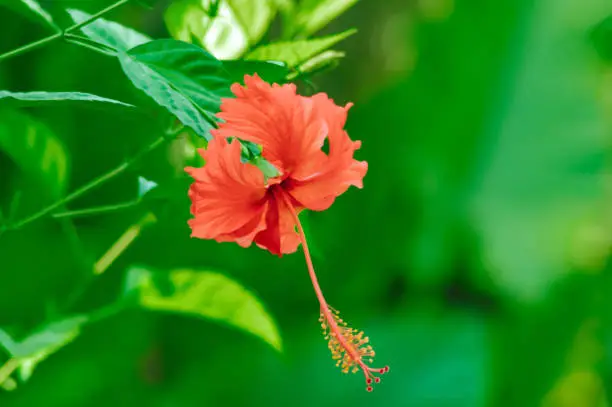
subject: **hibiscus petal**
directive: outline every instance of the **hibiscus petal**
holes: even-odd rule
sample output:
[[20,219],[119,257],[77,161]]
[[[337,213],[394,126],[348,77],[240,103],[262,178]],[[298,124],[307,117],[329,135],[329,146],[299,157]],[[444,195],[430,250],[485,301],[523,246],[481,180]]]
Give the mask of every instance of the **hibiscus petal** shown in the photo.
[[[350,104],[344,107],[336,105],[328,96],[322,93],[309,97],[297,95],[295,85],[270,85],[256,76],[245,76],[245,86],[234,84],[231,89],[236,98],[224,99],[218,116],[224,121],[214,133],[218,137],[237,137],[263,146],[262,156],[281,172],[281,176],[270,181],[274,183],[282,181],[281,187],[293,197],[298,208],[305,207],[312,210],[323,210],[328,208],[338,196],[345,192],[351,185],[362,187],[362,180],[367,171],[367,163],[354,160],[354,153],[360,146],[360,142],[353,142],[344,129]],[[266,241],[265,245],[273,252],[283,251],[278,248],[278,236],[274,235],[274,243]],[[329,155],[321,150],[327,137],[329,144]],[[270,212],[279,210],[270,206]],[[267,217],[272,218],[274,213],[269,213]]]
[[367,163],[354,160],[354,152],[361,147],[361,141],[352,141],[348,135],[343,129],[350,104],[343,108],[338,106],[324,94],[319,94],[312,97],[313,103],[313,115],[325,121],[328,129],[329,155],[320,151],[312,155],[308,161],[303,161],[284,184],[284,188],[300,205],[312,210],[320,211],[328,208],[334,202],[335,198],[345,192],[350,186],[363,187],[363,179],[367,172]]
[[295,84],[270,85],[255,75],[245,77],[245,87],[238,84],[232,85],[232,91],[237,98],[222,99],[221,112],[216,116],[225,121],[213,134],[225,137],[237,137],[261,145],[263,149],[262,156],[283,173],[290,173],[304,161],[320,150],[327,134],[327,123],[317,117],[313,100],[296,94]]
[[[271,199],[269,208],[267,212],[266,219],[267,228],[256,235],[255,242],[259,247],[266,249],[280,257],[284,254],[292,253],[296,251],[300,243],[300,239],[296,229],[297,225],[286,203],[277,191]],[[295,213],[299,213],[298,208]]]
[[189,195],[192,201],[191,212],[194,216],[188,223],[192,230],[192,236],[204,239],[214,239],[220,242],[235,241],[241,245],[246,247],[250,245],[257,234],[266,227],[265,220],[268,205],[265,198],[266,192],[263,175],[258,168],[250,164],[245,164],[240,161],[241,148],[239,142],[235,140],[230,145],[225,138],[215,137],[209,144],[207,150],[199,150],[206,162],[205,166],[201,168],[187,167],[186,171],[195,179],[189,190]]

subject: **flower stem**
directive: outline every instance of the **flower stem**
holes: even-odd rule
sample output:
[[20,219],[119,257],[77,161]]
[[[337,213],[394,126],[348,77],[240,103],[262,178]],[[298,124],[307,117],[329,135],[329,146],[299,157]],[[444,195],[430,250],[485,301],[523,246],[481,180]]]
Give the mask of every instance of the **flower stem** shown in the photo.
[[277,193],[288,208],[296,224],[301,242],[310,278],[312,282],[315,293],[320,303],[321,311],[325,313],[329,313],[329,307],[324,297],[315,272],[310,253],[307,243],[305,233],[295,209],[288,198],[285,192],[277,192]]
[[125,161],[110,171],[102,175],[68,195],[64,198],[17,222],[12,224],[8,225],[7,229],[13,230],[18,229],[26,225],[43,217],[71,201],[79,197],[92,189],[101,185],[111,179],[122,173],[127,169],[135,162],[162,144],[167,140],[167,136],[161,136],[155,140],[130,159]]
[[7,59],[32,51],[57,40],[65,37],[65,35],[75,31],[93,22],[113,10],[130,2],[132,0],[120,0],[97,13],[96,13],[89,18],[79,23],[73,25],[60,32],[55,33],[49,36],[25,45],[16,49],[0,55],[0,62]]
[[276,192],[286,204],[297,226],[298,232],[301,242],[310,278],[321,308],[321,312],[327,321],[330,328],[338,342],[352,358],[354,360],[361,364],[361,359],[352,346],[347,341],[340,329],[334,317],[331,312],[330,307],[327,303],[323,294],[316,275],[304,231],[296,211],[285,192]]

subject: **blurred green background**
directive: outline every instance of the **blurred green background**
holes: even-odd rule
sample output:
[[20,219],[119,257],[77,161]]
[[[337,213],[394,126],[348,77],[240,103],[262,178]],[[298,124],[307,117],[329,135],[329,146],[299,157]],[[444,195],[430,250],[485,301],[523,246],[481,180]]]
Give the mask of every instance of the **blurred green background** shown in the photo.
[[[317,323],[318,307],[301,253],[277,258],[262,250],[189,238],[188,180],[181,169],[193,159],[193,136],[185,133],[132,166],[127,172],[62,208],[72,210],[135,200],[140,176],[157,183],[160,199],[103,215],[41,220],[0,235],[0,343],[23,337],[57,319],[58,311],[75,292],[82,293],[72,309],[94,319],[78,332],[63,328],[43,329],[41,352],[15,371],[0,390],[0,407],[145,406],[159,407],[232,406],[366,406],[473,407],[486,406],[605,407],[612,396],[612,188],[610,160],[612,101],[612,5],[606,0],[360,0],[315,35],[327,35],[355,27],[359,32],[333,47],[347,54],[335,68],[299,81],[302,94],[324,91],[339,103],[354,102],[347,125],[351,138],[364,141],[357,157],[370,163],[363,190],[351,189],[327,211],[305,215],[316,268],[329,302],[354,326],[366,330],[377,352],[376,365],[390,365],[390,371],[372,393],[365,392],[362,376],[345,376],[335,367]],[[0,112],[0,209],[19,220],[109,170],[160,134],[159,126],[147,116],[118,109],[94,109],[71,103],[36,107],[5,107]],[[61,41],[0,63],[0,91],[81,91],[140,105],[150,103],[126,78],[116,60]],[[107,308],[121,298],[127,275],[139,277],[139,271],[163,277],[177,270],[221,273],[254,294],[250,300],[214,299],[215,290],[200,293],[200,300],[231,323],[174,312],[158,312],[135,307]],[[0,54],[50,34],[48,29],[17,9],[13,0],[0,0]],[[169,37],[163,15],[170,1],[159,1],[150,10],[131,3],[104,17],[157,38]],[[158,221],[147,225],[104,274],[90,282],[92,265],[150,209]],[[61,28],[72,24],[65,9],[74,8],[93,13],[112,3],[107,0],[40,0]],[[232,324],[233,307],[242,308],[247,301],[261,320]],[[257,336],[275,342],[275,329],[266,315],[276,322],[282,341],[281,353]],[[280,16],[261,43],[278,38]],[[0,354],[2,364],[10,360],[10,348]],[[285,27],[298,23],[286,12]],[[28,374],[38,357],[45,359]]]

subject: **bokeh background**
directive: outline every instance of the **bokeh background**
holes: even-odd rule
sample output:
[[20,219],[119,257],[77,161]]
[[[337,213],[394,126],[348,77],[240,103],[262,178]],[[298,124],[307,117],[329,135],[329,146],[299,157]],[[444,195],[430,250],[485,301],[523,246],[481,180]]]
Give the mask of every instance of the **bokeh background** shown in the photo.
[[[329,301],[353,326],[366,330],[377,351],[376,362],[391,369],[372,393],[365,392],[362,376],[344,376],[334,366],[317,323],[318,308],[301,253],[277,258],[262,250],[189,238],[187,186],[182,168],[193,156],[192,139],[187,133],[143,159],[124,174],[67,205],[69,210],[134,200],[140,176],[157,183],[166,196],[162,200],[95,216],[42,220],[0,235],[0,326],[17,339],[52,320],[58,306],[77,291],[83,291],[73,309],[85,315],[115,302],[121,295],[127,270],[136,266],[167,273],[177,269],[220,272],[254,293],[278,327],[283,346],[281,353],[255,335],[214,319],[127,307],[99,317],[21,378],[15,371],[0,393],[0,407],[150,406],[154,407],[237,406],[366,406],[473,407],[486,406],[605,407],[612,396],[612,327],[612,190],[610,153],[612,105],[612,4],[604,0],[361,0],[316,34],[325,35],[356,27],[359,32],[334,47],[347,54],[336,67],[299,82],[303,94],[324,90],[339,103],[354,102],[347,125],[352,138],[364,141],[358,157],[370,163],[363,190],[351,189],[327,211],[304,216],[321,284]],[[160,133],[155,123],[138,114],[65,105],[2,110],[0,129],[0,208],[20,219],[54,200],[47,171],[64,174],[62,191],[71,191],[112,168]],[[151,103],[130,84],[114,59],[59,42],[0,63],[0,90],[83,91],[136,104]],[[0,2],[0,53],[49,34],[47,29],[20,13],[6,0]],[[130,3],[105,17],[158,38],[170,37],[162,17],[169,1],[158,1],[151,10]],[[158,221],[145,227],[105,273],[91,282],[91,265],[150,209]],[[51,132],[63,147],[51,164],[31,145],[18,155],[2,151],[34,132]],[[48,0],[40,2],[61,26],[71,25],[66,7],[94,12],[111,3],[106,0]],[[277,34],[277,21],[263,43]],[[3,350],[0,361],[7,362],[11,355]]]

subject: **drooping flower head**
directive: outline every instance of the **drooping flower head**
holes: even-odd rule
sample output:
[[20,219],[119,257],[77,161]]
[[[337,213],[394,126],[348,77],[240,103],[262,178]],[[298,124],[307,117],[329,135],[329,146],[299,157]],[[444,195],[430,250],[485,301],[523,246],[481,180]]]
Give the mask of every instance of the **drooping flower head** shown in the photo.
[[[245,76],[245,86],[234,84],[231,90],[236,97],[223,100],[218,117],[223,120],[206,149],[199,151],[206,163],[202,168],[185,168],[194,179],[189,191],[192,203],[191,212],[194,217],[189,222],[193,237],[224,242],[235,242],[246,248],[253,243],[279,256],[295,252],[301,242],[310,276],[320,305],[320,321],[333,357],[344,372],[355,372],[361,369],[365,377],[368,392],[372,390],[372,383],[380,380],[376,375],[388,372],[388,368],[370,368],[374,352],[363,332],[350,328],[327,303],[319,286],[298,214],[305,209],[321,211],[330,207],[334,200],[351,186],[362,188],[362,180],[367,171],[367,163],[354,160],[354,153],[360,146],[360,142],[351,140],[344,128],[350,104],[344,107],[338,106],[323,93],[308,97],[297,95],[295,85],[270,85],[256,76]],[[263,158],[275,167],[279,175],[267,178],[257,166],[241,161],[241,140],[261,145]],[[322,151],[326,140],[329,152]]]

